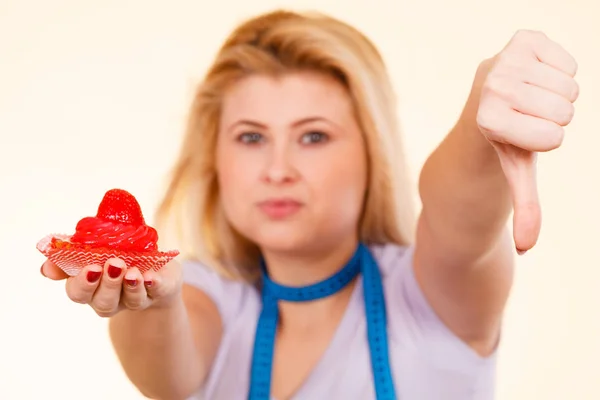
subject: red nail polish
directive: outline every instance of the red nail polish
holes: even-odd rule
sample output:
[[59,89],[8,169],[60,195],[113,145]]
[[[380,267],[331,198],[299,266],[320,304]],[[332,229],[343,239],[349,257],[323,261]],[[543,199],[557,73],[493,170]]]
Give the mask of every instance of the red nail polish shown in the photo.
[[147,287],[151,287],[153,284],[153,282],[151,281],[144,281],[144,285]]
[[87,281],[90,283],[94,283],[100,279],[102,272],[100,271],[88,271],[86,277]]
[[122,269],[122,268],[111,265],[109,265],[108,272],[109,277],[113,279],[117,278],[121,275]]
[[125,279],[126,284],[132,287],[138,286],[137,285],[138,281],[135,279]]

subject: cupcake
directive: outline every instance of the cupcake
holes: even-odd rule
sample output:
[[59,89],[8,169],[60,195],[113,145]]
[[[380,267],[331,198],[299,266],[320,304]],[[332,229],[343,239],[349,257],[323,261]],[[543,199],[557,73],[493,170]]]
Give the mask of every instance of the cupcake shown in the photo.
[[76,276],[84,266],[91,264],[103,265],[110,258],[118,257],[124,260],[129,267],[136,267],[143,273],[151,269],[158,270],[180,253],[176,250],[160,251],[157,244],[158,238],[157,230],[146,224],[140,205],[132,194],[122,189],[112,189],[106,192],[98,208],[96,216],[90,216],[79,219],[73,235],[57,234],[47,235],[37,243],[37,249],[66,273],[70,276]]

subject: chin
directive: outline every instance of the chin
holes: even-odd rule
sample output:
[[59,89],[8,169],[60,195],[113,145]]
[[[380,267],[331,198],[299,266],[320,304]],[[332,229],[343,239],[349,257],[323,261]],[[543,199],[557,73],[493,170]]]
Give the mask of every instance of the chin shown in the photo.
[[311,233],[310,229],[287,229],[283,227],[271,228],[273,227],[263,227],[251,235],[252,239],[259,247],[265,251],[281,253],[292,253],[304,251],[311,247],[315,242],[314,238],[318,237],[319,235]]

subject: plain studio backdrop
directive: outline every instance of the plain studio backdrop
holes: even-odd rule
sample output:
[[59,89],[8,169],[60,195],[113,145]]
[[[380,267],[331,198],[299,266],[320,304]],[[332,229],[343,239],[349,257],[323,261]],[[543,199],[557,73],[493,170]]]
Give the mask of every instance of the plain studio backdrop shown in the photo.
[[134,193],[150,220],[180,143],[184,118],[195,86],[230,28],[246,17],[278,7],[322,10],[356,25],[375,41],[386,59],[401,101],[399,111],[415,181],[422,162],[454,124],[468,93],[477,63],[500,50],[518,28],[540,29],[569,50],[578,59],[581,94],[562,149],[539,157],[539,183],[543,209],[543,229],[536,249],[519,258],[515,284],[507,309],[499,358],[497,392],[499,400],[600,399],[598,363],[600,356],[600,269],[598,265],[600,206],[597,172],[600,167],[598,124],[600,77],[598,3],[592,0],[502,0],[408,0],[299,0],[286,2],[273,0],[167,1],[0,0],[0,246],[2,279],[0,290],[0,400],[54,398],[67,399],[142,399],[120,368],[108,339],[106,322],[87,307],[69,302],[64,292],[64,284],[43,279],[38,272],[43,261],[34,244],[48,232],[71,232],[79,218],[93,214],[105,190],[118,186]]

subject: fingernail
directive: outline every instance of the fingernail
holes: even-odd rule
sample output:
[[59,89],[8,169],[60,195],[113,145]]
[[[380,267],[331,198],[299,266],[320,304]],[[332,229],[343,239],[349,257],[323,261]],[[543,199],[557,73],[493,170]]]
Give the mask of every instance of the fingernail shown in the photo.
[[47,277],[46,276],[43,271],[43,264],[40,269],[40,272],[43,277]]
[[153,281],[149,280],[151,281],[144,281],[144,285],[147,287],[151,287],[153,285]]
[[111,265],[109,265],[108,272],[109,277],[113,279],[117,278],[121,275],[122,269],[122,268]]
[[125,279],[126,284],[130,286],[131,287],[136,287],[138,282],[137,279]]
[[102,273],[101,271],[88,271],[86,277],[86,278],[89,283],[93,283],[97,282],[100,278]]

